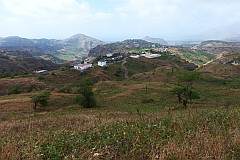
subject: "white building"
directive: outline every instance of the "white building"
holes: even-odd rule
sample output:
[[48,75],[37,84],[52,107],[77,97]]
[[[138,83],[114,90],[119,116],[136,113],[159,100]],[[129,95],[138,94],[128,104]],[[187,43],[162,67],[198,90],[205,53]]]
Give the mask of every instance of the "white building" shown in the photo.
[[82,71],[88,68],[91,68],[92,66],[92,64],[77,64],[79,65],[74,65],[74,69]]
[[108,57],[108,58],[113,56],[113,54],[111,53],[109,53],[105,55]]
[[105,67],[107,66],[107,61],[98,61],[98,66]]
[[45,70],[39,70],[34,72],[37,74],[45,74],[49,71]]
[[235,62],[235,61],[230,64],[235,65],[240,65],[240,63],[239,62]]

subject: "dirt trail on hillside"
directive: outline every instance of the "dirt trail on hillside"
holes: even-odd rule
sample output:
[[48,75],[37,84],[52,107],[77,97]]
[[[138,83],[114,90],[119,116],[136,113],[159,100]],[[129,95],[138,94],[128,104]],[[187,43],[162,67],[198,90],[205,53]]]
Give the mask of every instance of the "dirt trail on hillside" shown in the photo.
[[126,67],[125,66],[126,62],[127,63],[126,59],[128,58],[124,58],[122,64],[121,65],[124,70],[125,74],[125,78],[128,79],[129,78],[128,73],[128,71]]

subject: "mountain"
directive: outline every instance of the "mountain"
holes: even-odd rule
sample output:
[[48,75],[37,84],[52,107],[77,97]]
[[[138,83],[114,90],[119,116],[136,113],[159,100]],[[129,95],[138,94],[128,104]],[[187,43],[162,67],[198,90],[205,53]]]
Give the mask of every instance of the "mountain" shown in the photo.
[[64,40],[48,39],[30,39],[13,36],[4,38],[0,38],[0,47],[1,49],[16,50],[26,51],[31,52],[32,55],[37,56],[51,55],[63,60],[73,60],[82,59],[83,56],[87,56],[87,55],[91,48],[104,44],[105,43],[101,41],[94,38],[89,37],[83,34],[78,34]]
[[60,67],[61,66],[50,61],[45,60],[41,58],[37,58],[32,56],[29,52],[23,51],[16,51],[0,50],[0,72],[1,74],[10,73],[29,72],[36,70],[43,69],[50,70],[55,69]]
[[168,45],[168,44],[164,39],[158,38],[154,38],[147,36],[141,39],[144,40],[148,42],[161,44],[162,45]]
[[149,48],[161,47],[162,46],[161,44],[148,42],[144,40],[140,39],[128,39],[130,40],[125,40],[121,42],[112,43],[103,45],[98,45],[98,46],[94,48],[89,51],[89,56],[93,56],[106,55],[108,53],[123,53],[127,52],[131,50],[135,50]]
[[83,58],[88,56],[89,51],[96,46],[105,44],[104,42],[94,38],[87,36],[83,34],[78,34],[71,37],[61,41],[60,43],[63,48],[63,49],[57,51],[57,53],[53,55],[60,59],[69,60],[76,60],[80,59],[83,60]]
[[75,35],[71,37],[61,41],[60,44],[65,48],[77,49],[81,49],[83,48],[87,50],[88,51],[93,48],[97,46],[97,45],[104,44],[104,42],[94,38],[87,36],[83,34],[78,34],[76,35]]
[[16,36],[10,36],[12,37],[8,37],[0,39],[0,46],[3,47],[3,46],[6,47],[17,47],[28,46],[32,47],[34,46],[34,42],[33,44],[32,40],[24,38],[23,38]]
[[22,48],[33,48],[40,49],[48,51],[52,51],[57,50],[63,48],[58,44],[59,42],[58,40],[40,39],[31,39],[23,38],[16,36],[10,36],[12,37],[8,37],[0,39],[0,47],[3,48],[13,48],[17,49]]

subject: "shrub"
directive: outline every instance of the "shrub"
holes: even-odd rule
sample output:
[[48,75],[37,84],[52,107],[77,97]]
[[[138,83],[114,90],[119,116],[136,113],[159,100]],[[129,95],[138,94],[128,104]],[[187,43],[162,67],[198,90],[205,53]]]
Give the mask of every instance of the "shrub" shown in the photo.
[[86,78],[82,80],[79,91],[77,92],[81,94],[82,94],[82,98],[80,98],[80,96],[77,97],[78,101],[79,104],[86,108],[91,108],[96,106],[96,102],[94,96],[94,92],[92,90],[94,82],[89,78]]
[[32,97],[32,101],[34,104],[34,109],[36,109],[39,104],[41,107],[44,107],[48,105],[48,102],[51,94],[49,93],[51,92],[45,92],[43,93],[37,94],[32,96],[31,99]]
[[20,90],[22,90],[22,86],[17,84],[18,85],[14,85],[8,93],[8,95],[13,94],[19,94],[23,91]]

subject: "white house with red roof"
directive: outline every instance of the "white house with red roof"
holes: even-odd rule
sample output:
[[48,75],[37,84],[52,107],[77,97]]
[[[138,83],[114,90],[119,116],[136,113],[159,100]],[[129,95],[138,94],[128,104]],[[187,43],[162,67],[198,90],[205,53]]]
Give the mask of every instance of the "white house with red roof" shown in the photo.
[[74,65],[74,69],[82,71],[92,67],[92,64],[84,63],[86,64],[80,64]]
[[141,57],[137,54],[134,53],[129,56],[132,58],[136,58],[137,59]]

